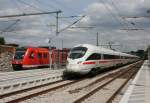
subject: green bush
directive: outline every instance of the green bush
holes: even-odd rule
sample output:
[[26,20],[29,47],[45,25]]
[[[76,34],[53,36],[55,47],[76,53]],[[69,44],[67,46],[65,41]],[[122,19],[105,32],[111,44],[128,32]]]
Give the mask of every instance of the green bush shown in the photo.
[[0,37],[0,45],[4,45],[5,44],[5,40],[4,37]]

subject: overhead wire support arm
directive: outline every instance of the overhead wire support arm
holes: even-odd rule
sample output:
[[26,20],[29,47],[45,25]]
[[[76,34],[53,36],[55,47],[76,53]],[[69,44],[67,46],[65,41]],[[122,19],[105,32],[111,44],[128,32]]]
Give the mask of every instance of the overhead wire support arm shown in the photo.
[[8,31],[10,29],[20,21],[22,20],[19,19],[17,20],[12,24],[10,25],[0,32],[0,34],[1,34]]
[[15,17],[28,16],[41,15],[47,14],[60,13],[63,11],[59,10],[58,11],[46,12],[42,12],[32,13],[28,13],[18,14],[10,15],[0,16],[0,18],[10,18]]
[[90,26],[80,26],[78,27],[69,27],[73,29],[75,28],[76,29],[80,28],[78,29],[83,28],[87,29],[85,28],[92,29],[96,27]]
[[68,16],[64,17],[57,17],[60,18],[73,18],[82,17],[84,16]]
[[135,19],[146,18],[150,18],[150,16],[125,16],[127,17],[124,16],[121,18],[126,19]]
[[69,28],[84,18],[86,16],[82,16],[81,18],[71,24],[64,28],[59,31],[58,33],[62,32]]
[[136,28],[131,29],[133,28],[129,29],[119,29],[121,30],[134,31],[143,30],[145,29],[140,28],[138,28],[140,29]]

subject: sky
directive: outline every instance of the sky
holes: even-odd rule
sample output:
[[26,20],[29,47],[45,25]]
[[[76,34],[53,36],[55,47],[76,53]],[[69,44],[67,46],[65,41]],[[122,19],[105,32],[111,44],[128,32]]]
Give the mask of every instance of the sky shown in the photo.
[[[70,27],[61,32],[56,36],[55,30],[56,28],[56,14],[41,15],[33,16],[20,17],[6,18],[0,18],[0,36],[4,37],[7,43],[16,43],[22,46],[49,46],[48,39],[51,41],[50,45],[59,48],[71,48],[78,44],[83,44],[83,43],[96,45],[96,34],[98,31],[99,37],[99,45],[108,45],[108,42],[112,43],[112,48],[116,49],[116,50],[125,52],[135,50],[142,49],[146,49],[147,45],[150,45],[150,0],[0,0],[0,16],[29,13],[48,12],[61,10],[63,12],[59,14],[59,20],[58,18],[59,24],[58,29],[60,31],[76,21],[78,22]],[[63,17],[69,17],[71,16],[80,16],[75,18],[60,18]],[[78,28],[79,27],[93,27],[91,28]],[[86,16],[82,18],[83,14]],[[131,18],[133,17],[139,17],[137,18]],[[76,28],[70,28],[75,26]],[[80,21],[77,20],[81,19]]]

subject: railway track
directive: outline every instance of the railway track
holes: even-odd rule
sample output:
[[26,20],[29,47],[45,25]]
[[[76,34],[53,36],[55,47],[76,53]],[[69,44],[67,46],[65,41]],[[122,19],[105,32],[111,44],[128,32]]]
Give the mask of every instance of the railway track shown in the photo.
[[[14,103],[26,100],[27,99],[33,98],[33,97],[44,94],[45,93],[50,92],[63,87],[76,83],[82,81],[86,79],[87,81],[87,78],[83,78],[78,80],[72,81],[68,81],[66,82],[65,80],[61,80],[56,82],[46,84],[34,87],[22,90],[10,93],[4,94],[5,95],[0,95],[0,100],[6,103]],[[25,92],[35,91],[37,88],[37,91],[40,87],[40,90],[35,93],[30,93],[28,94]],[[107,74],[108,77],[107,71],[106,73],[102,74],[101,74],[97,76],[104,75],[99,79],[102,79],[106,77],[105,74]],[[17,98],[17,95],[20,95],[24,93],[25,93],[28,95],[24,95],[20,97],[18,96]],[[45,88],[46,89],[41,89],[41,88]],[[98,80],[94,81],[97,82],[97,81]],[[48,87],[51,86],[53,87]],[[56,86],[53,86],[54,85]]]
[[[119,69],[111,71],[109,71],[105,73],[99,75],[94,78],[90,79],[88,78],[84,78],[77,80],[69,81],[71,80],[62,80],[57,82],[39,86],[38,87],[30,88],[28,89],[15,92],[3,95],[0,96],[0,101],[7,103],[15,103],[25,101],[35,97],[38,97],[40,95],[47,94],[45,93],[55,92],[51,95],[56,95],[54,94],[58,91],[55,91],[61,88],[66,87],[67,92],[71,95],[76,93],[77,94],[81,91],[82,93],[82,90],[87,89],[93,87],[94,84],[96,84],[96,85],[100,83],[101,82],[105,82],[103,81],[109,79],[107,80],[112,81],[116,79],[114,79],[112,80],[111,77],[119,78],[115,75],[118,74],[123,75],[120,73],[123,73],[127,71],[123,66],[123,69]],[[85,95],[79,98],[75,98],[72,100],[76,103],[79,103],[84,101],[84,100],[88,98],[93,94],[95,93],[93,92],[94,93],[87,92],[89,93],[85,93],[89,96],[85,96]],[[81,84],[81,82],[85,82],[83,86],[78,86],[78,87],[74,89],[70,89],[70,90],[67,88],[74,86],[78,84],[76,83]],[[129,68],[132,68],[133,66],[134,65],[130,65]],[[104,88],[105,85],[102,83]],[[95,92],[97,91],[99,90],[95,90]],[[91,92],[94,91],[93,89]],[[105,83],[108,84],[110,83]],[[112,100],[111,98],[110,101]],[[101,87],[102,89],[102,86]]]
[[[112,103],[113,100],[116,96],[121,90],[128,82],[131,78],[135,75],[142,64],[142,63],[141,61],[138,65],[137,63],[132,66],[128,68],[126,69],[128,70],[124,70],[122,71],[117,73],[115,76],[111,77],[111,79],[107,80],[106,81],[106,82],[94,89],[86,94],[82,96],[73,102],[75,103],[79,103],[83,102],[87,103],[91,100],[89,98],[95,94],[96,93],[101,91],[99,90],[105,89],[103,88],[107,88],[106,86],[111,84],[113,82],[119,78],[128,78],[115,90],[114,91],[111,95],[108,96],[110,97],[104,97],[107,98],[105,102],[103,101],[100,102],[103,103]],[[95,102],[91,101],[93,102],[91,103],[97,103]]]
[[73,84],[82,80],[82,79],[74,81],[69,81],[61,80],[56,82],[43,85],[31,88],[29,88],[27,89],[14,92],[2,95],[0,95],[0,100],[1,100],[5,103],[17,103],[23,101],[27,99],[33,98],[34,97],[48,92],[53,91],[59,88],[61,88],[65,86]]

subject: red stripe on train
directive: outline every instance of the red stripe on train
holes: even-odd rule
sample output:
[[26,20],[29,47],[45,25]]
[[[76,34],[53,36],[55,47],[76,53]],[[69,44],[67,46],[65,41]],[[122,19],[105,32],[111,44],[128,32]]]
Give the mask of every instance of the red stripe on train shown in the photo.
[[96,62],[85,62],[82,64],[96,64]]

